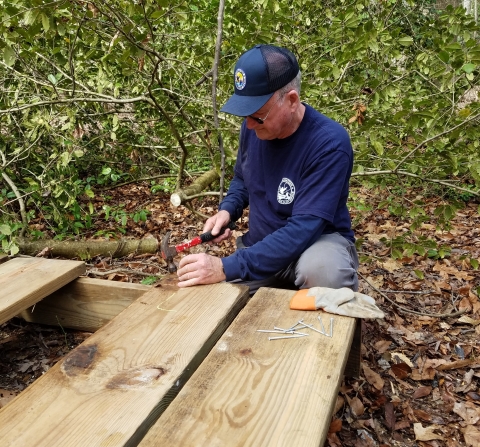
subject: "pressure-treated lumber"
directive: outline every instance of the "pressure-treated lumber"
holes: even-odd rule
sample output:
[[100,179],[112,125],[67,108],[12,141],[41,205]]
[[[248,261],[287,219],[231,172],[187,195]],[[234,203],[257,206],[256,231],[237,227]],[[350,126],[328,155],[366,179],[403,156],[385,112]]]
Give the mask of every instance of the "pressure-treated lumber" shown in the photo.
[[143,294],[153,287],[145,285],[89,278],[78,278],[45,298],[34,306],[21,312],[19,316],[29,322],[43,324],[53,325],[90,332],[95,332],[117,315]]
[[75,349],[0,411],[0,432],[1,446],[69,447],[132,446],[136,445],[204,358],[248,299],[248,288],[224,283],[193,287],[176,291],[154,288],[145,294]]
[[34,304],[84,273],[86,268],[84,262],[78,261],[69,261],[39,258],[15,258],[0,265],[0,324],[15,316],[20,312]]
[[[293,446],[297,447],[322,446],[327,435],[336,398],[355,329],[355,319],[313,311],[293,311],[289,309],[289,301],[295,291],[261,288],[238,316],[176,398],[144,438],[139,447],[167,446],[198,447],[210,447],[214,446],[231,447]],[[279,335],[257,332],[258,329],[288,328],[301,319],[319,329],[318,315],[322,316],[326,330],[329,334],[330,317],[334,317],[333,338],[327,337],[306,328],[300,331],[309,333],[307,337],[269,341],[268,337],[274,337]]]

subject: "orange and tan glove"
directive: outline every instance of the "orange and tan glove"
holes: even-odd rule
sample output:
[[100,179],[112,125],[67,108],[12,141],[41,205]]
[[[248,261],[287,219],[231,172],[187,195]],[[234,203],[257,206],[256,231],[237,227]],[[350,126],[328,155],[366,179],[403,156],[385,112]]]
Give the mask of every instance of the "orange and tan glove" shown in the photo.
[[384,318],[384,313],[376,306],[375,301],[372,297],[353,291],[348,288],[335,289],[323,287],[311,287],[313,288],[299,290],[292,298],[290,302],[290,309],[297,310],[313,310],[322,309],[327,312],[335,314],[359,318]]

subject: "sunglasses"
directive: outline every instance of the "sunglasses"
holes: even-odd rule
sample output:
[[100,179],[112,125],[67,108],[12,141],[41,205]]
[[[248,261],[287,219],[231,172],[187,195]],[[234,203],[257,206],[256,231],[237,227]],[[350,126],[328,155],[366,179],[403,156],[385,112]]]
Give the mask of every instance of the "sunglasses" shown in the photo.
[[264,124],[265,121],[273,108],[278,102],[282,97],[283,96],[279,96],[275,102],[270,108],[264,118],[260,118],[252,116],[253,115],[248,115],[247,118],[250,118],[255,121],[259,124]]

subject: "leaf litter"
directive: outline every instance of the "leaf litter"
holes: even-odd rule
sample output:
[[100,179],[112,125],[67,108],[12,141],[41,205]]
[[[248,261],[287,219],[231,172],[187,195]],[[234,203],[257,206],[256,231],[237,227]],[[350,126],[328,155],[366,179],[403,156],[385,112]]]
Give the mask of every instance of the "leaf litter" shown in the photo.
[[[385,320],[362,320],[362,372],[359,378],[346,378],[340,388],[325,447],[407,446],[436,447],[480,446],[480,391],[478,386],[480,375],[480,273],[477,266],[480,261],[480,220],[477,201],[467,202],[451,223],[450,228],[442,230],[435,220],[433,210],[439,198],[425,199],[428,219],[414,231],[410,231],[412,220],[393,216],[386,208],[378,206],[383,196],[381,192],[360,187],[353,192],[371,206],[370,211],[351,209],[360,257],[360,292],[373,296],[386,315]],[[156,238],[160,240],[167,231],[172,231],[171,244],[187,241],[202,232],[204,218],[192,211],[208,216],[215,214],[217,203],[213,198],[195,199],[190,207],[172,207],[168,195],[153,195],[145,183],[109,190],[108,206],[120,205],[129,210],[149,210],[148,219],[144,221],[129,217],[125,224],[125,234],[118,231],[118,222],[101,214],[107,200],[98,196],[94,202],[100,217],[86,237],[94,239],[109,237]],[[17,317],[0,326],[0,406],[6,405],[8,401],[39,377],[72,349],[89,337],[89,333],[28,323]],[[87,276],[124,282],[141,282],[158,285],[167,273],[165,262],[158,253],[147,255],[131,255],[125,258],[100,257],[87,261]],[[391,255],[395,238],[406,234],[414,243],[429,238],[439,245],[446,244],[452,249],[444,258],[408,253],[395,259]],[[217,246],[203,245],[191,248],[190,252],[206,251],[216,256],[227,256],[235,250],[235,237]],[[246,230],[248,219],[248,213],[237,224],[236,237]],[[413,200],[418,197],[418,191],[407,191]],[[33,222],[36,227],[43,226],[43,222]]]

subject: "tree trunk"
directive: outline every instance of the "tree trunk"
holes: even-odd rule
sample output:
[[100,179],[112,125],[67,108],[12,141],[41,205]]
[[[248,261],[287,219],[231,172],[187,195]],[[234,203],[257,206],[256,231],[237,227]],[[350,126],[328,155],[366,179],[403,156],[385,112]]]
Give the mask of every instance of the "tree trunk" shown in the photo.
[[210,185],[210,184],[219,179],[219,173],[214,169],[206,172],[199,177],[190,185],[184,189],[180,189],[171,195],[170,199],[172,204],[177,207],[182,204],[189,201],[192,196],[199,194]]
[[123,257],[133,253],[139,254],[150,253],[155,253],[159,248],[159,242],[154,238],[148,238],[140,240],[125,239],[114,241],[93,240],[83,241],[66,241],[44,240],[33,241],[25,240],[19,240],[20,253],[27,255],[34,256],[45,250],[52,256],[70,259],[77,258],[84,260],[90,259],[96,256],[110,256],[113,258]]

